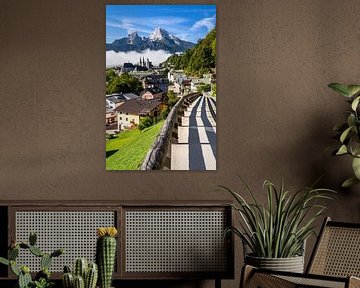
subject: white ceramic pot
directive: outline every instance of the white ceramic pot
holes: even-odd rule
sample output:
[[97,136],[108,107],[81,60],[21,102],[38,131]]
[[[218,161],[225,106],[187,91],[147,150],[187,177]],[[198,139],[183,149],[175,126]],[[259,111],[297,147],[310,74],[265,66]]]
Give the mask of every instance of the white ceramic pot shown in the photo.
[[302,273],[304,272],[304,256],[298,256],[286,258],[271,258],[255,257],[250,255],[246,255],[245,259],[245,263],[252,266],[259,268],[272,270],[279,271],[293,272]]

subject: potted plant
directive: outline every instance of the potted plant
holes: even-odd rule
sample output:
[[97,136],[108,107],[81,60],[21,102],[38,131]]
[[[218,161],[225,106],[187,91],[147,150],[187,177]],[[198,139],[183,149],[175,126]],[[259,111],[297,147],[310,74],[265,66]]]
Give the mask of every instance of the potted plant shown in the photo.
[[[266,206],[261,205],[256,199],[250,188],[249,188],[242,179],[247,192],[251,198],[251,201],[247,201],[239,194],[228,188],[221,186],[233,196],[236,202],[233,207],[240,215],[239,227],[230,227],[226,229],[226,233],[231,232],[240,237],[245,248],[244,253],[245,263],[253,266],[272,270],[296,272],[302,273],[304,268],[304,250],[305,242],[314,231],[316,226],[314,222],[318,217],[324,213],[326,207],[318,204],[318,200],[325,199],[331,199],[331,195],[334,191],[327,189],[323,189],[305,188],[295,193],[284,190],[283,182],[279,189],[267,179],[263,184],[267,194],[267,201]],[[250,253],[246,252],[250,249]]]
[[[54,286],[54,282],[50,280],[50,266],[54,257],[58,257],[64,253],[64,249],[58,249],[50,253],[45,253],[36,245],[37,241],[37,235],[34,233],[30,233],[29,239],[29,243],[21,242],[17,243],[15,242],[11,243],[8,253],[8,259],[0,257],[0,263],[5,265],[10,266],[11,271],[18,277],[18,288],[49,288]],[[36,274],[34,280],[29,272],[31,272],[29,267],[25,265],[20,265],[16,262],[20,252],[20,249],[27,250],[35,256],[40,258],[40,266],[41,270]]]
[[350,155],[352,158],[352,166],[354,174],[354,177],[352,177],[343,182],[342,186],[345,187],[360,183],[360,111],[359,107],[360,95],[360,85],[346,85],[339,83],[332,83],[327,86],[332,89],[342,96],[346,97],[347,101],[350,105],[350,109],[346,112],[347,116],[346,122],[343,123],[334,127],[334,129],[337,133],[336,138],[340,139],[339,140],[340,144],[334,152],[334,155]]
[[73,272],[69,266],[64,266],[64,271],[62,279],[63,284],[63,288],[73,288],[77,287],[82,288],[96,288],[96,285],[98,277],[98,268],[96,263],[90,262],[85,258],[77,258],[74,264]]

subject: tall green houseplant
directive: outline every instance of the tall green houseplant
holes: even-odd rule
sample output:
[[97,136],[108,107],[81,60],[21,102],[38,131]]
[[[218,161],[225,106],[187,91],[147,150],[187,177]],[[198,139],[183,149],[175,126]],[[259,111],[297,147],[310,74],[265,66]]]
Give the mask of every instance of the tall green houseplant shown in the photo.
[[278,188],[267,179],[264,183],[264,189],[266,190],[267,200],[266,205],[260,204],[247,184],[243,181],[246,192],[252,201],[247,201],[243,196],[229,188],[221,186],[234,197],[235,201],[233,208],[239,213],[240,219],[238,227],[229,227],[226,232],[232,232],[241,238],[244,244],[250,248],[251,252],[250,256],[261,258],[286,258],[302,256],[304,242],[313,234],[316,226],[315,222],[324,212],[326,207],[318,204],[318,200],[327,199],[331,199],[334,191],[327,189],[323,189],[305,188],[295,193],[285,190],[283,184]]
[[348,187],[354,184],[360,183],[360,110],[359,106],[360,98],[360,85],[347,85],[339,83],[332,83],[327,86],[339,94],[345,97],[347,102],[350,104],[350,109],[346,111],[347,117],[346,122],[340,124],[334,127],[337,134],[337,138],[339,139],[339,145],[333,155],[339,156],[344,155],[350,155],[352,158],[352,167],[354,176],[350,178],[343,182],[342,187]]

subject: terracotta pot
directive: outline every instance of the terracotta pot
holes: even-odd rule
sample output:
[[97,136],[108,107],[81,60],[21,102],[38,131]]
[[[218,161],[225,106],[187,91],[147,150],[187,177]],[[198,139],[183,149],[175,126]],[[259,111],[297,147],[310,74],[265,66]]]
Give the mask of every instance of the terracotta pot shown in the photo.
[[282,271],[302,273],[304,272],[304,256],[298,256],[286,258],[269,258],[257,257],[249,255],[246,255],[245,259],[245,263],[252,266],[264,269],[267,269],[277,271]]

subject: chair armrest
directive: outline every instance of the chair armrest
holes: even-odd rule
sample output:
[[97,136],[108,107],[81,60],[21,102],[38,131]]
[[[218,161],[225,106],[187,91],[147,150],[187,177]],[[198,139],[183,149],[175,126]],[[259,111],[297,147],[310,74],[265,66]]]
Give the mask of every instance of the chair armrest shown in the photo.
[[352,288],[360,288],[360,278],[352,276],[350,277],[349,278],[349,286],[347,287]]
[[296,284],[284,279],[275,276],[267,273],[263,273],[258,269],[249,265],[243,267],[240,286],[242,288],[259,288],[257,287],[266,288],[272,288],[276,287],[289,288],[296,288]]
[[301,287],[316,287],[343,288],[347,287],[352,288],[360,288],[360,279],[355,277],[337,277],[321,275],[284,272],[261,269],[246,265],[243,269],[240,288],[265,288],[280,287],[284,288]]

